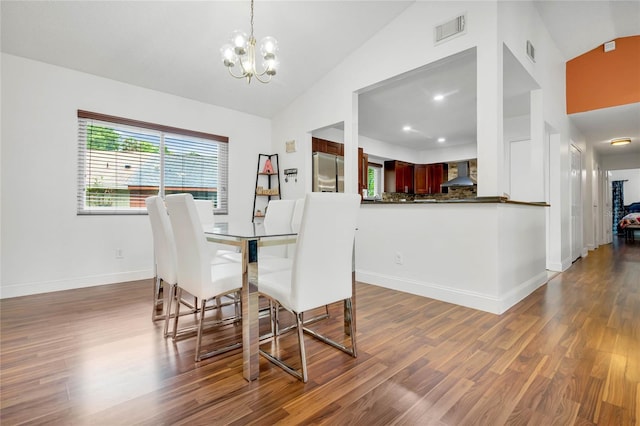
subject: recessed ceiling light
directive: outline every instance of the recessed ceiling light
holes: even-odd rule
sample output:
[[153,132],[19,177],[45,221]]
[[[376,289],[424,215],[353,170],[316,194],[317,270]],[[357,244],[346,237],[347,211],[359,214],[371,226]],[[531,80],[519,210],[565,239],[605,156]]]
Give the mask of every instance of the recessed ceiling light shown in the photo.
[[408,132],[412,130],[411,126],[407,125],[403,126],[402,130],[406,132]]
[[612,146],[617,146],[626,145],[631,143],[631,139],[627,137],[622,137],[624,138],[620,138],[612,139],[610,142]]
[[444,95],[440,94],[433,96],[433,100],[440,101],[444,99]]
[[441,137],[436,140],[440,143],[446,142],[445,141],[447,140],[443,137]]

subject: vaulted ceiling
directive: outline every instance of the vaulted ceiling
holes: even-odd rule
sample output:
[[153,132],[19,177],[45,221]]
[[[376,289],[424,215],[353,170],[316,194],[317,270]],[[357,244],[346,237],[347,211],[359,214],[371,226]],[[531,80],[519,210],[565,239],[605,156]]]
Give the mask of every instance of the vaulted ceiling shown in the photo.
[[[267,85],[232,80],[220,62],[219,47],[236,28],[249,28],[249,1],[239,1],[11,1],[3,0],[0,5],[2,51],[8,53],[232,109],[270,118],[300,95],[347,56],[411,5],[412,1],[257,1],[255,5],[255,30],[257,38],[271,34],[279,40],[281,66],[275,79]],[[535,2],[536,8],[561,52],[568,60],[615,38],[640,34],[640,1],[578,1],[546,0]],[[570,118],[589,141],[602,141],[623,133],[632,137],[640,152],[640,105],[630,105],[580,114]],[[364,104],[361,109],[370,109],[371,118],[367,121],[400,132],[406,118]],[[437,130],[425,123],[425,133],[432,137],[452,131],[442,119]],[[388,138],[371,125],[361,129],[371,137]],[[475,74],[460,71],[458,81],[475,78]],[[410,110],[411,99],[405,96],[402,103]],[[390,90],[384,96],[393,103],[394,91]],[[475,82],[469,82],[464,90],[475,90]],[[608,146],[600,144],[599,151],[606,154]],[[400,122],[383,121],[393,117]],[[438,72],[437,66],[432,66],[432,73]],[[432,75],[429,79],[445,78]]]

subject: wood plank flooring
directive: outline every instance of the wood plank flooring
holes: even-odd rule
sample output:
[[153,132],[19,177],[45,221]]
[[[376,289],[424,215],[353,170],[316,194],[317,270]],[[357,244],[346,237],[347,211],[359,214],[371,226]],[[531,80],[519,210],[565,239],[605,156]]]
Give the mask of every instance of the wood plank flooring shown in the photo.
[[[161,323],[151,323],[151,281],[126,283],[1,300],[0,424],[5,425],[32,424],[119,425],[219,424],[440,425],[640,425],[640,244],[615,243],[595,250],[507,312],[499,316],[369,285],[358,284],[358,355],[356,359],[307,337],[310,382],[304,385],[261,357],[259,380],[250,384],[242,378],[242,357],[239,351],[194,364],[193,337],[175,342],[162,337]],[[315,324],[319,330],[334,336],[341,335],[341,308],[331,305],[332,318]],[[290,353],[296,337],[287,335],[274,350]],[[221,333],[235,334],[240,329],[230,326]]]

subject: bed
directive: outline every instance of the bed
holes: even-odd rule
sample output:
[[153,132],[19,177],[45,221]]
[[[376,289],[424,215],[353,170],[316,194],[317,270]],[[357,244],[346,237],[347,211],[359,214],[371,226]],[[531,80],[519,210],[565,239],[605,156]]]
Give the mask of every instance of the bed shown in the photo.
[[635,242],[635,231],[640,229],[640,212],[633,212],[635,213],[630,213],[623,217],[618,224],[619,233],[624,233],[625,237],[625,241]]

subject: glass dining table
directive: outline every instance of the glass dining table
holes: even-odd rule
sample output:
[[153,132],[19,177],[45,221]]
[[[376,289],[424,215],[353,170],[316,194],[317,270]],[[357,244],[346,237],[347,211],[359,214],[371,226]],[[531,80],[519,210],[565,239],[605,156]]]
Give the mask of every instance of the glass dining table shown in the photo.
[[[271,226],[267,227],[262,223],[240,222],[221,222],[213,225],[208,225],[204,227],[205,236],[209,242],[234,246],[240,249],[242,261],[242,288],[241,292],[242,314],[242,341],[243,363],[243,376],[248,382],[259,378],[259,345],[260,341],[259,326],[259,284],[258,280],[259,256],[259,247],[289,244],[295,244],[298,235],[289,225]],[[351,321],[355,330],[356,303],[355,298],[355,271],[352,266],[352,315],[347,315],[347,307],[345,306],[344,328],[345,333],[349,334]]]

